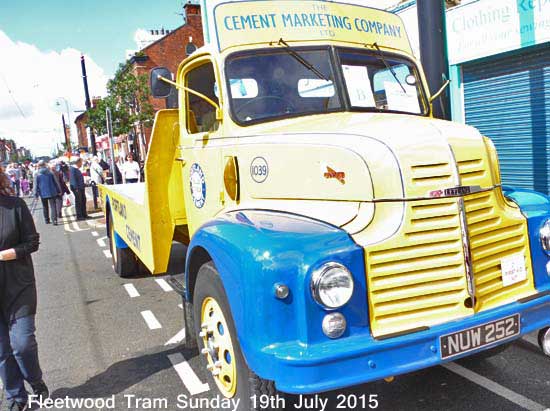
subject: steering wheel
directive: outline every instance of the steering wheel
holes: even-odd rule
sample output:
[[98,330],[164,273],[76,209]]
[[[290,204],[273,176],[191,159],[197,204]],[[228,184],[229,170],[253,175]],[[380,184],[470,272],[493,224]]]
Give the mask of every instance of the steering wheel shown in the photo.
[[263,96],[256,97],[249,101],[245,103],[237,109],[235,110],[235,114],[238,114],[247,107],[253,104],[263,100],[273,100],[278,101],[283,103],[286,108],[284,113],[290,113],[295,111],[295,107],[287,100],[281,97],[272,95],[267,95]]

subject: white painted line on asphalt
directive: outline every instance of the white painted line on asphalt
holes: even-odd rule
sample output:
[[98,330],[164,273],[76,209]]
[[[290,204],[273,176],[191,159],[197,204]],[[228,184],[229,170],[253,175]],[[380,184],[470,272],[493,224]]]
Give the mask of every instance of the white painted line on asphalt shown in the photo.
[[99,238],[96,241],[100,247],[105,248],[103,247],[107,247],[107,242],[106,242],[108,237],[106,236]]
[[175,354],[167,355],[177,373],[185,386],[191,395],[195,395],[200,394],[206,392],[210,390],[208,383],[204,383],[200,380],[184,357],[180,352]]
[[93,231],[91,232],[92,236],[97,237],[99,236],[99,233],[97,231]]
[[103,252],[106,258],[110,259],[111,257],[112,259],[112,255],[110,251],[108,250],[103,250]]
[[66,218],[67,222],[63,224],[65,231],[72,233],[74,232],[70,227],[70,225],[68,224],[71,220],[69,215],[68,214],[67,207],[63,207],[62,210],[62,216]]
[[106,226],[106,224],[104,223],[97,222],[97,220],[88,220],[86,221],[89,226],[93,228],[105,228]]
[[173,291],[173,288],[163,279],[156,279],[157,284],[161,287],[163,291],[168,292]]
[[441,366],[471,381],[496,394],[508,400],[525,409],[532,411],[546,411],[548,408],[513,391],[489,379],[478,374],[455,363],[448,363]]
[[129,283],[128,284],[124,284],[124,288],[125,288],[127,292],[131,299],[132,298],[139,297],[140,295],[139,293],[133,284]]
[[178,304],[178,307],[181,309],[183,309],[183,304]]
[[152,311],[148,310],[146,311],[142,311],[141,314],[149,328],[152,330],[163,328],[162,327],[160,323],[155,316]]
[[176,344],[178,344],[184,340],[185,338],[186,332],[185,328],[183,328],[173,337],[168,341],[165,344],[165,346]]

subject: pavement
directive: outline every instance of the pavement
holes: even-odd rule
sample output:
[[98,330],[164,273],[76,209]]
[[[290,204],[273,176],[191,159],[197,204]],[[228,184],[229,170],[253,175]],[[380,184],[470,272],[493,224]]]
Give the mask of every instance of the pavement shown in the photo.
[[[91,220],[76,222],[73,207],[64,207],[63,224],[59,226],[45,225],[41,216],[41,205],[37,204],[34,214],[41,237],[41,248],[34,256],[39,298],[37,321],[37,335],[42,368],[53,398],[64,402],[61,406],[49,409],[178,410],[209,410],[214,408],[217,397],[216,387],[200,366],[197,352],[183,349],[180,343],[183,337],[183,314],[180,298],[166,281],[168,275],[154,276],[144,275],[128,279],[119,278],[113,271],[104,221],[100,212],[93,214]],[[265,404],[264,409],[300,409],[323,410],[320,400],[329,399],[324,410],[499,410],[546,410],[550,405],[550,359],[541,354],[532,335],[515,342],[503,353],[488,360],[468,359],[396,377],[394,382],[379,381],[325,394],[320,397],[306,397],[307,404],[300,408],[305,398],[287,396],[282,402]],[[185,247],[175,244],[172,251],[170,275],[183,272]],[[0,396],[0,411],[5,407]],[[70,404],[69,400],[83,402]]]

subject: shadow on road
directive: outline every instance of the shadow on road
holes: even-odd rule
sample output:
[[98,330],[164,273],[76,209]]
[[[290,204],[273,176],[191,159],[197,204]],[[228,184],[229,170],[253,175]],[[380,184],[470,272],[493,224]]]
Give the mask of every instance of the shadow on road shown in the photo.
[[120,393],[159,372],[173,366],[167,356],[171,354],[180,353],[188,360],[196,356],[198,351],[184,349],[180,346],[169,350],[159,351],[155,353],[147,354],[118,362],[112,365],[101,373],[94,376],[81,385],[73,387],[56,389],[51,396],[53,399],[58,398],[106,398]]

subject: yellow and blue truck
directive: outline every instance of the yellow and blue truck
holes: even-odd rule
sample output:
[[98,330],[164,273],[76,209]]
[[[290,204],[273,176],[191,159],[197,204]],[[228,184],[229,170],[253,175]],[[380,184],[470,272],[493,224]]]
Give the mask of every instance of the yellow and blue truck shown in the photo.
[[154,96],[165,97],[174,86],[179,92],[179,108],[157,112],[146,162],[144,183],[102,187],[115,271],[130,276],[144,264],[153,275],[166,272],[173,240],[187,245],[184,294],[187,344],[198,346],[210,375],[223,397],[242,399],[242,409],[253,408],[250,397],[279,391],[302,394],[323,392],[414,371],[470,355],[490,355],[524,334],[539,330],[539,342],[547,355],[550,351],[550,198],[543,194],[502,186],[495,145],[472,127],[433,118],[431,96],[421,67],[413,56],[403,22],[396,15],[376,9],[330,1],[270,1],[219,2],[211,13],[213,40],[181,63],[174,79],[163,67],[152,70],[151,85]]

